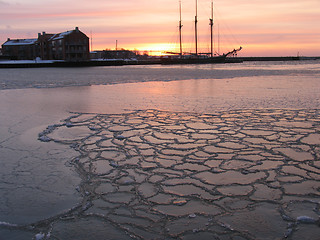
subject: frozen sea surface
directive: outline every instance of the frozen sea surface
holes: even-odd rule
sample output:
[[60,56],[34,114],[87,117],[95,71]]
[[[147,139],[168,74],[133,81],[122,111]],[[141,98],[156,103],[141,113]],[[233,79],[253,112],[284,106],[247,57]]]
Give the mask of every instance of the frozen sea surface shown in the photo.
[[46,68],[24,69],[0,69],[0,89],[37,88],[43,88],[73,86],[106,85],[124,83],[158,81],[168,81],[198,79],[226,79],[235,78],[239,80],[243,77],[270,76],[310,76],[319,77],[319,65],[320,61],[293,61],[291,62],[249,62],[238,64],[183,65],[167,66],[156,65],[150,66],[128,66],[106,67],[80,68]]
[[[103,239],[106,228],[114,239],[134,237],[148,239],[156,237],[190,239],[197,237],[204,239],[223,239],[232,237],[238,239],[273,239],[287,236],[293,239],[308,235],[310,240],[319,235],[319,147],[320,65],[319,61],[299,62],[251,63],[220,65],[102,67],[91,68],[21,69],[0,69],[0,138],[1,172],[0,239],[26,239],[50,235],[50,239],[80,239],[87,232],[94,232],[95,239]],[[43,136],[53,140],[49,142],[40,142],[37,135],[50,126]],[[151,159],[156,153],[162,155],[157,159]]]

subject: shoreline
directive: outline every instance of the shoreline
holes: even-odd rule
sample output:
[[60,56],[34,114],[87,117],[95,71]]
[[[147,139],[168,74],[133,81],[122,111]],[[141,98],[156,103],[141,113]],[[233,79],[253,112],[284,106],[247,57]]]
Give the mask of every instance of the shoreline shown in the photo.
[[[101,60],[81,61],[77,62],[57,61],[42,61],[38,62],[35,60],[13,60],[0,62],[0,68],[40,68],[55,67],[53,68],[62,67],[66,68],[73,67],[88,67],[107,66],[146,65],[162,65],[163,63],[161,59],[141,60],[132,60],[114,59],[109,60]],[[298,61],[319,60],[320,57],[308,57],[291,56],[287,57],[230,57],[226,58],[225,64],[246,62],[250,61]],[[197,63],[193,62],[193,64],[210,64],[210,63],[200,61]],[[166,63],[166,65],[170,65],[170,63]],[[218,64],[216,63],[211,63],[211,64]],[[184,64],[183,62],[179,64]]]

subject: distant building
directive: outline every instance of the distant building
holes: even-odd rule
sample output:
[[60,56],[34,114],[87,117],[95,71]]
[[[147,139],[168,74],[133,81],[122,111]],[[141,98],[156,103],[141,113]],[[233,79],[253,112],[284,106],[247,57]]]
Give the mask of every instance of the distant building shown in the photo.
[[103,51],[91,51],[90,54],[90,59],[102,59],[103,57]]
[[73,30],[56,34],[39,33],[37,39],[21,39],[9,40],[2,45],[4,55],[12,59],[24,60],[31,59],[31,60],[39,57],[44,60],[54,60],[77,61],[84,61],[90,59],[89,50],[89,38],[82,32],[77,27]]
[[135,59],[137,58],[137,54],[134,52],[129,50],[125,50],[124,49],[120,50],[111,50],[95,51],[91,52],[90,55],[91,59]]
[[11,59],[16,60],[30,60],[35,59],[38,55],[37,39],[12,39],[8,38],[8,39],[2,46],[3,55]]
[[127,50],[121,49],[123,50],[105,50],[104,53],[104,58],[107,59],[129,59],[136,58],[137,56],[134,52]]

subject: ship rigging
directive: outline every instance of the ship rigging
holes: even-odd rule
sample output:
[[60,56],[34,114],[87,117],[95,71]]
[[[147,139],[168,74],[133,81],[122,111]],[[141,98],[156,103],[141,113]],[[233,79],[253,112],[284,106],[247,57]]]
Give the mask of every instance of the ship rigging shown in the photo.
[[[192,56],[193,56],[193,59],[197,59],[201,60],[199,55],[203,55],[207,56],[207,60],[210,60],[212,63],[217,62],[224,62],[225,58],[230,55],[237,55],[237,52],[241,51],[242,47],[237,48],[239,49],[234,49],[225,54],[219,55],[218,53],[217,57],[214,53],[214,8],[213,1],[211,1],[211,15],[209,19],[210,31],[210,53],[199,53],[198,50],[198,0],[195,0],[195,16],[194,25],[195,33],[194,31],[195,43],[195,53],[187,53]],[[179,24],[179,49],[180,49],[179,53],[173,52],[166,52],[167,54],[178,55],[179,55],[180,59],[180,61],[176,61],[182,63],[181,59],[182,60],[186,58],[183,51],[182,34],[182,27],[183,29],[182,20],[182,5],[181,0],[179,0],[179,17],[180,15]],[[199,62],[203,62],[204,60],[203,59]]]

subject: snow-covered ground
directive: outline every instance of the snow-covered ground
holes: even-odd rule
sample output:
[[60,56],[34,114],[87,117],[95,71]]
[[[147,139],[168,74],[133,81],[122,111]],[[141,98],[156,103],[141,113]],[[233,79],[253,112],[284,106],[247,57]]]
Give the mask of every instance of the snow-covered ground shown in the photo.
[[31,64],[35,63],[33,64],[39,63],[37,64],[42,63],[52,63],[55,61],[51,60],[0,60],[0,64]]

